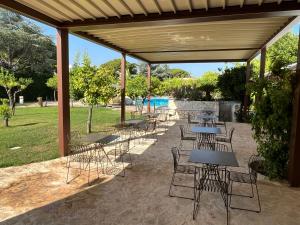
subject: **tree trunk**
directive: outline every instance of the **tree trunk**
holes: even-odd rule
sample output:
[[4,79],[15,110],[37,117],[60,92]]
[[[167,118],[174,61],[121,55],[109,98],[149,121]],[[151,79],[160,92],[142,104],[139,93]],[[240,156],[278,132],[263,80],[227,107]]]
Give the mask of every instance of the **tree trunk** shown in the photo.
[[91,133],[92,118],[93,105],[90,105],[89,108],[88,115],[87,128],[87,132],[88,134]]
[[13,99],[12,108],[12,115],[14,116],[15,115],[15,111],[16,101],[17,92],[16,91],[13,95]]
[[209,101],[211,100],[211,95],[209,91],[206,91],[206,100]]
[[5,118],[3,122],[4,122],[4,127],[8,127],[8,118]]
[[54,100],[56,103],[56,90],[54,90]]

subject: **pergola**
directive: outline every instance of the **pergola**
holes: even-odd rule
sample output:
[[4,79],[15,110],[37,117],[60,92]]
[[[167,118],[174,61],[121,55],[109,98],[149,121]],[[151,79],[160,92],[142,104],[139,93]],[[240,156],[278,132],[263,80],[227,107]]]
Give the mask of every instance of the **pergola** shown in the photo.
[[[150,87],[151,77],[150,64],[168,63],[233,62],[247,62],[247,82],[250,78],[250,61],[261,53],[260,77],[264,77],[266,49],[299,21],[300,11],[300,1],[293,0],[160,0],[0,0],[0,6],[45,23],[57,29],[57,70],[58,78],[59,130],[59,147],[62,157],[68,153],[68,138],[70,131],[69,76],[68,35],[70,33],[88,40],[115,50],[122,54],[121,69],[121,122],[125,121],[125,114],[126,54],[148,63],[148,87]],[[293,122],[289,166],[289,181],[292,186],[300,186],[300,180],[300,153],[300,82],[298,82],[295,92]],[[298,49],[297,77],[300,77],[300,54]],[[248,105],[248,97],[245,97],[245,105]]]

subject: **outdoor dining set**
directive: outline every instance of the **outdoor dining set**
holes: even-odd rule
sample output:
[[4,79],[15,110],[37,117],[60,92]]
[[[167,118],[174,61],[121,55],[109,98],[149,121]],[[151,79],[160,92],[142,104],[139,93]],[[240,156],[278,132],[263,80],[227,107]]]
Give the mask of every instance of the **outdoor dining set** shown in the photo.
[[[166,126],[164,125],[168,120],[168,112],[165,108],[163,111],[143,113],[131,113],[130,119],[126,120],[121,123],[118,120],[114,127],[96,133],[92,133],[82,137],[78,132],[72,132],[69,138],[69,150],[67,158],[67,175],[66,182],[69,183],[84,171],[87,171],[88,182],[90,185],[90,175],[92,170],[96,170],[99,179],[100,174],[113,175],[120,175],[125,176],[126,168],[132,167],[132,159],[131,150],[137,143],[148,139],[157,140],[157,128],[162,128],[162,130],[166,131]],[[70,168],[80,171],[78,175],[70,179]]]
[[[253,162],[258,160],[258,156],[253,155],[249,158],[248,167],[248,172],[240,172],[238,161],[232,145],[232,139],[234,131],[233,127],[228,130],[225,122],[219,121],[215,111],[211,110],[203,110],[194,115],[187,113],[187,124],[179,125],[180,131],[180,145],[171,148],[171,152],[173,157],[174,167],[173,174],[169,190],[169,196],[190,199],[194,202],[193,215],[193,219],[196,219],[199,209],[201,200],[200,196],[205,192],[216,192],[220,194],[226,209],[226,219],[228,225],[229,223],[229,209],[237,209],[257,212],[261,211],[259,195],[257,185],[257,173],[250,167]],[[241,207],[233,206],[232,201],[232,196],[254,198],[256,194],[258,208],[254,209],[250,209]],[[238,183],[249,184],[251,191],[251,195],[236,193],[233,191],[234,183]],[[175,192],[182,193],[177,190],[192,190],[192,197],[183,196],[179,194],[175,194]],[[192,181],[193,185],[188,185],[185,179],[176,181],[176,178],[179,174],[184,175]],[[254,195],[254,186],[257,193]]]

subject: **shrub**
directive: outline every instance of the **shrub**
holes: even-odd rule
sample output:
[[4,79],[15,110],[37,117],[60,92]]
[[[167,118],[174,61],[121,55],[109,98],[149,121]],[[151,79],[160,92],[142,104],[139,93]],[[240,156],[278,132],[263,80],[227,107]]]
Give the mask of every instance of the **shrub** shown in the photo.
[[8,121],[11,117],[12,116],[12,112],[10,108],[8,103],[9,103],[8,99],[0,99],[0,114],[2,117],[4,122],[4,126],[7,127],[8,127]]

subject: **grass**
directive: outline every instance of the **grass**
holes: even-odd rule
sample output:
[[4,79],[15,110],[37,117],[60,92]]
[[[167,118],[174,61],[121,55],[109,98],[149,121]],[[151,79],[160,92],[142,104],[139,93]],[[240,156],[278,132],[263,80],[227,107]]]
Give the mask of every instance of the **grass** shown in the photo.
[[[28,108],[16,108],[16,114],[9,122],[9,127],[7,128],[0,126],[0,167],[4,167],[20,165],[52,159],[59,157],[58,148],[58,116],[57,107],[46,107],[42,108],[32,107]],[[92,131],[95,132],[99,131],[105,127],[111,126],[116,123],[120,115],[120,111],[103,108],[95,108],[93,112]],[[86,132],[87,108],[71,108],[71,129],[72,131],[76,130],[83,134]],[[19,146],[21,149],[11,150],[10,148]]]

